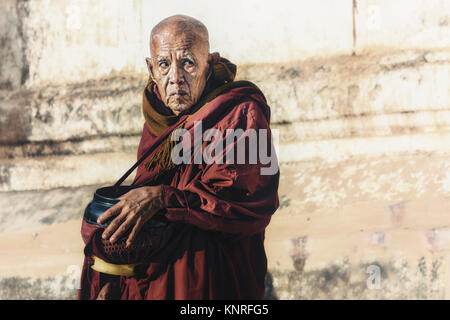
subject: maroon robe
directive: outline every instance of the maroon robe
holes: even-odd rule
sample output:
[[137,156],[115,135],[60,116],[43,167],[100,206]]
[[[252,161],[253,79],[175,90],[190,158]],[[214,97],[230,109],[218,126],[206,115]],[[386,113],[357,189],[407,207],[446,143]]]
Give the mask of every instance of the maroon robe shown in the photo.
[[[258,157],[258,164],[222,164],[218,163],[182,164],[163,176],[160,181],[154,181],[155,169],[145,170],[145,161],[139,166],[133,184],[139,186],[162,184],[166,218],[170,224],[152,235],[152,230],[141,230],[155,237],[152,250],[147,255],[145,262],[139,267],[141,271],[138,276],[120,276],[121,299],[260,299],[264,297],[267,262],[264,246],[264,231],[279,204],[278,195],[279,171],[273,175],[261,175],[260,168],[270,166],[261,164]],[[209,128],[220,129],[225,144],[225,129],[266,129],[270,132],[270,110],[262,93],[250,85],[231,89],[215,98],[204,106],[189,119],[184,128],[190,131],[193,140],[193,122],[201,119],[203,132]],[[79,298],[84,299],[95,299],[104,282],[100,273],[91,269],[92,259],[87,255],[84,264]],[[138,151],[139,159],[151,145],[162,140],[151,133],[145,123]],[[196,155],[193,149],[191,159]],[[86,243],[91,240],[85,237]],[[208,142],[203,142],[204,148]]]

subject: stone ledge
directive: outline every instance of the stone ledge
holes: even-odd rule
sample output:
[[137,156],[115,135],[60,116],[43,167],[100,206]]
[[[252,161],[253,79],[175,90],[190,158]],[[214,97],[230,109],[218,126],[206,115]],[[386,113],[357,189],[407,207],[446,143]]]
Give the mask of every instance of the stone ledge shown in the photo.
[[114,76],[109,78],[88,81],[85,83],[60,86],[47,86],[38,90],[26,90],[11,92],[3,92],[0,96],[0,143],[11,145],[29,142],[79,140],[85,138],[115,135],[137,135],[141,133],[144,122],[141,109],[142,91],[145,86],[146,77]]
[[[427,258],[419,257],[413,261],[392,258],[388,261],[373,260],[368,262],[359,262],[352,263],[345,259],[317,269],[303,272],[295,271],[283,271],[269,268],[266,278],[266,290],[264,299],[271,300],[306,300],[325,299],[338,300],[355,299],[359,300],[388,299],[400,300],[407,299],[421,300],[438,299],[448,299],[449,295],[446,286],[445,278],[442,274],[443,269],[447,266],[442,257]],[[53,300],[76,300],[78,295],[76,287],[77,282],[70,273],[62,273],[54,276],[34,278],[28,277],[0,277],[0,299],[7,300]],[[379,266],[381,271],[381,284],[379,289],[368,287],[368,279],[370,275],[366,271],[369,266]]]
[[[450,69],[450,61],[446,59],[448,51],[444,50],[433,52],[419,50],[406,55],[402,53],[383,53],[353,57],[349,56],[341,56],[269,65],[263,64],[238,66],[238,78],[254,81],[264,92],[272,109],[272,123],[277,124],[318,120],[342,120],[349,117],[399,113],[447,110],[450,106],[450,94],[448,88]],[[0,92],[0,143],[10,145],[38,142],[53,141],[60,142],[114,135],[140,135],[143,124],[141,109],[142,92],[148,76],[123,74],[76,84],[59,85],[50,85],[37,89]]]
[[385,156],[389,157],[401,154],[416,154],[434,152],[438,152],[448,153],[448,146],[450,143],[450,133],[431,133],[429,134],[418,134],[400,135],[381,137],[360,137],[341,139],[333,139],[313,141],[297,142],[280,144],[278,155],[279,161],[284,162],[310,161],[314,159],[331,163],[336,163],[348,159],[362,157],[369,158],[375,156]]
[[[136,150],[128,152],[117,152],[59,156],[48,156],[32,158],[0,159],[0,191],[42,190],[63,187],[72,187],[108,183],[118,180],[136,161]],[[340,139],[333,139],[287,143],[280,143],[277,152],[279,163],[318,161],[323,161],[327,163],[337,163],[354,158],[391,157],[395,155],[408,155],[432,153],[448,153],[447,149],[450,144],[450,133],[431,133],[427,134],[402,135],[381,137],[364,137]],[[134,176],[134,172],[128,179],[129,182]]]
[[[449,261],[440,256],[438,257],[418,257],[412,260],[395,257],[381,261],[376,258],[366,261],[353,261],[348,257],[342,257],[340,261],[330,262],[325,266],[313,270],[303,271],[283,271],[275,269],[270,269],[266,281],[266,299],[301,300],[319,299],[342,300],[352,299],[361,300],[370,300],[391,299],[398,300],[411,299],[415,300],[442,299],[448,299],[449,293],[447,288],[448,282],[444,273]],[[380,286],[377,288],[370,278],[369,266],[379,267],[380,273]]]
[[418,50],[369,53],[356,56],[338,56],[326,58],[316,58],[282,64],[262,65],[251,65],[240,69],[238,76],[244,79],[249,79],[258,84],[267,97],[269,103],[272,108],[272,123],[285,123],[330,119],[342,119],[346,117],[432,110],[441,110],[450,108],[450,93],[447,86],[450,81],[450,61],[447,57],[449,49],[433,50]]
[[103,185],[97,185],[62,188],[56,188],[47,190],[29,191],[22,191],[0,192],[0,233],[5,232],[13,232],[19,230],[48,226],[53,224],[64,223],[76,219],[80,221],[84,213],[84,210],[88,203],[92,200],[95,190],[103,186]]
[[[447,211],[450,201],[448,194],[450,189],[448,153],[417,153],[413,151],[407,155],[393,154],[389,156],[350,158],[335,164],[324,159],[281,164],[280,207],[273,217],[266,232],[266,250],[268,258],[267,299],[415,299],[448,298],[450,293],[450,279],[447,271],[450,265],[450,228]],[[0,208],[4,208],[0,215],[0,251],[6,258],[0,266],[0,297],[11,299],[19,297],[29,299],[75,299],[73,272],[81,267],[83,246],[79,232],[82,211],[98,185],[82,187],[34,191],[8,192],[0,194]],[[381,267],[381,290],[369,289],[367,284],[369,264]]]
[[[450,110],[423,110],[421,111],[386,114],[363,115],[358,117],[354,116],[337,119],[316,120],[279,124],[272,124],[272,130],[278,130],[281,145],[299,142],[316,141],[334,139],[383,137],[395,135],[441,133],[445,134],[450,132]],[[58,141],[41,141],[10,145],[0,145],[0,159],[11,159],[35,157],[80,155],[100,153],[119,152],[131,153],[136,152],[140,139],[140,135],[121,135],[97,137],[88,137],[76,140]]]
[[[52,276],[45,278],[15,277],[4,277],[0,279],[0,299],[3,300],[78,300],[78,290],[73,288],[73,282],[70,275],[65,274],[65,275]],[[70,284],[70,288],[65,284]]]
[[280,143],[285,144],[296,142],[317,141],[331,139],[362,138],[380,137],[411,134],[445,133],[450,132],[450,110],[420,110],[413,112],[389,113],[383,113],[370,115],[352,116],[335,119],[314,120],[271,125],[272,130],[277,129],[280,135]]
[[[405,233],[397,228],[394,232],[403,232],[400,241],[403,245],[394,249],[389,244],[383,248],[374,249],[379,243],[367,245],[365,241],[359,241],[343,232],[326,233],[326,237],[313,239],[312,247],[316,258],[312,255],[302,262],[300,255],[288,248],[280,248],[293,258],[288,257],[286,262],[294,263],[293,267],[287,269],[277,263],[277,256],[273,255],[274,249],[278,250],[273,234],[269,233],[266,238],[266,246],[269,263],[268,273],[266,279],[266,299],[413,299],[448,298],[449,279],[445,271],[450,265],[449,250],[431,253],[414,243],[406,250],[403,244],[416,237],[412,229]],[[0,233],[0,239],[4,245],[0,249],[7,257],[1,266],[0,299],[75,299],[83,257],[83,245],[79,232],[80,220],[72,220],[65,223],[48,226],[30,228],[15,232]],[[380,290],[371,289],[367,286],[369,275],[367,269],[370,265],[380,267],[381,285]],[[317,260],[311,264],[311,259]]]
[[31,158],[35,157],[79,155],[101,153],[120,152],[135,153],[138,147],[141,136],[139,135],[132,135],[128,136],[120,135],[118,136],[94,137],[86,138],[79,140],[57,141],[47,141],[31,142],[13,145],[0,145],[0,159]]
[[[74,156],[56,156],[25,159],[4,160],[0,161],[0,191],[42,190],[63,187],[72,187],[108,183],[118,180],[137,160],[135,152],[125,153],[116,152]],[[130,179],[135,178],[133,173],[124,183],[130,182]]]

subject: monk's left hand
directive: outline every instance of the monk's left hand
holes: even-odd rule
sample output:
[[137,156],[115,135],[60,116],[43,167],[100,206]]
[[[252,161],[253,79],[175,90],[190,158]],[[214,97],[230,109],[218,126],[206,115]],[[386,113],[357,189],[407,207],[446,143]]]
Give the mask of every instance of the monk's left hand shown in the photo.
[[129,192],[118,198],[120,201],[106,211],[98,218],[97,222],[101,224],[113,217],[115,217],[104,231],[102,235],[103,239],[108,240],[113,243],[122,236],[131,228],[131,231],[126,241],[126,245],[129,246],[135,238],[137,234],[144,224],[158,212],[163,207],[162,190],[161,186],[146,186],[130,190]]

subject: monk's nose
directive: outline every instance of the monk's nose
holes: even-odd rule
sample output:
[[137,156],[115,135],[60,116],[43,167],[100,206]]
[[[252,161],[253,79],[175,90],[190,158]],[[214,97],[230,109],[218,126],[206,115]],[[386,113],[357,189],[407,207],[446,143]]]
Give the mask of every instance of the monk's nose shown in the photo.
[[182,71],[180,68],[174,66],[174,67],[171,68],[170,73],[169,80],[170,84],[182,84],[184,81]]

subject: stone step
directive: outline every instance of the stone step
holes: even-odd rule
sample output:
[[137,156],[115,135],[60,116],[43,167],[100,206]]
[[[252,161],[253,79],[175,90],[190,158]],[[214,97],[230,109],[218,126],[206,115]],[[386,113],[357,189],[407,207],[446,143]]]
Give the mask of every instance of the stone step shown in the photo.
[[120,135],[118,136],[92,137],[79,140],[55,141],[50,141],[28,142],[12,145],[0,144],[0,159],[6,159],[27,158],[53,156],[84,155],[89,154],[115,152],[121,152],[132,153],[137,151],[141,135],[134,135],[126,136]]
[[[366,204],[365,211],[361,212],[356,208],[342,208],[332,214],[316,213],[308,220],[300,215],[287,217],[281,210],[274,216],[266,232],[266,247],[269,258],[269,267],[273,269],[293,271],[298,269],[298,259],[303,260],[305,270],[313,270],[335,262],[347,257],[359,263],[381,260],[386,261],[394,257],[398,259],[419,258],[423,256],[450,256],[450,221],[448,217],[448,211],[450,207],[450,199],[422,199],[412,202],[403,213],[403,222],[385,220],[386,213],[377,211],[377,203]],[[436,200],[440,202],[439,207],[434,203]],[[372,223],[379,220],[382,222]],[[427,207],[427,211],[422,210]]]
[[[75,187],[88,185],[109,183],[118,180],[137,160],[135,152],[123,153],[125,152],[114,152],[72,156],[56,156],[2,160],[0,162],[0,191],[42,190],[63,187]],[[135,172],[128,179],[125,183],[129,183],[134,177]]]
[[[337,162],[331,162],[324,159],[281,164],[280,205],[267,229],[265,242],[269,267],[267,296],[290,299],[333,298],[420,298],[444,298],[450,296],[450,221],[447,216],[450,205],[450,193],[448,155],[432,151],[428,153],[396,154],[389,156],[351,158]],[[5,208],[0,215],[0,255],[3,262],[0,266],[0,296],[4,298],[31,297],[76,298],[76,279],[81,267],[83,246],[80,235],[80,223],[83,209],[90,200],[93,192],[99,185],[46,190],[6,192],[0,193],[0,207]],[[367,269],[380,267],[382,290],[369,288],[367,282],[369,275]]]
[[[350,133],[353,126],[345,119],[349,117],[375,115],[374,121],[382,124],[386,121],[392,126],[391,131],[407,129],[397,129],[395,117],[388,117],[387,121],[381,116],[405,112],[419,112],[448,110],[450,103],[450,92],[448,88],[450,69],[450,61],[444,49],[433,52],[418,50],[406,55],[394,52],[363,55],[356,57],[342,56],[267,65],[245,65],[239,68],[238,78],[253,81],[262,89],[272,109],[272,123],[277,124],[339,119],[344,121],[333,125],[339,127],[350,126]],[[8,146],[49,141],[60,142],[115,135],[138,135],[142,132],[143,120],[141,108],[142,94],[147,78],[145,74],[121,74],[74,84],[52,85],[16,90],[0,90],[0,143]],[[448,121],[434,117],[431,126],[448,126]],[[401,127],[414,127],[421,121],[411,116],[411,126],[400,119]],[[374,122],[372,134],[376,134],[384,129]],[[424,125],[429,127],[431,122],[427,118]]]
[[8,192],[0,192],[0,232],[11,232],[19,230],[46,226],[58,223],[62,223],[76,219],[81,219],[85,208],[92,199],[96,189],[103,185],[92,185],[88,186],[61,188],[57,188],[46,190],[20,191]]
[[57,223],[50,225],[30,227],[26,227],[20,231],[0,233],[0,255],[2,262],[0,269],[0,299],[76,299],[83,259],[83,243],[80,236],[81,220],[77,219],[62,223]]
[[[135,151],[127,152],[114,152],[74,155],[47,156],[30,158],[0,159],[0,191],[10,191],[39,190],[63,187],[73,187],[98,184],[110,183],[120,178],[136,161]],[[445,154],[450,143],[450,133],[435,133],[381,137],[352,138],[290,143],[279,143],[277,150],[278,159],[280,163],[316,161],[324,161],[330,163],[338,163],[351,158],[360,158],[395,157],[395,155],[428,153]],[[128,181],[134,177],[133,173]]]
[[355,116],[448,109],[450,105],[450,91],[448,87],[450,80],[450,63],[448,51],[444,49],[433,52],[417,50],[414,51],[364,54],[357,56],[336,56],[332,58],[316,58],[282,64],[253,65],[240,69],[239,78],[254,80],[265,94],[272,109],[272,122],[277,123],[332,119],[342,119]]
[[370,158],[372,157],[387,156],[389,157],[404,154],[433,153],[447,153],[450,140],[450,133],[444,132],[409,134],[403,134],[377,137],[377,136],[356,137],[350,138],[299,141],[279,144],[278,157],[281,162],[309,161],[315,159],[335,163],[354,157]]
[[[305,230],[303,238],[290,238],[292,222],[275,215],[267,232],[265,243],[269,265],[268,286],[274,296],[284,299],[330,297],[348,296],[354,298],[393,298],[397,297],[422,298],[426,297],[443,298],[448,297],[450,280],[449,275],[446,271],[450,265],[450,242],[447,237],[445,244],[436,251],[423,245],[422,230],[394,228],[386,232],[384,237],[376,236],[369,231],[354,233],[343,232],[337,229],[319,234],[309,234]],[[0,254],[3,262],[0,267],[0,298],[14,299],[19,297],[34,298],[54,298],[75,299],[83,258],[83,245],[80,235],[80,219],[23,229],[17,231],[0,233]],[[368,270],[369,265],[380,270],[382,290],[375,291],[367,287]],[[339,218],[328,220],[329,225],[335,224]],[[415,291],[415,287],[423,287],[422,291]],[[302,288],[292,289],[302,283]],[[435,220],[436,226],[443,222]],[[358,224],[357,220],[351,223]]]
[[88,81],[79,84],[63,85],[50,85],[37,89],[14,91],[0,92],[0,143],[11,145],[22,144],[28,142],[53,141],[58,142],[88,138],[115,135],[136,135],[141,133],[143,125],[142,106],[142,93],[145,86],[145,78],[125,76],[115,76],[107,78]]
[[373,138],[389,136],[410,135],[433,133],[438,134],[450,132],[450,110],[422,110],[422,111],[391,113],[383,113],[370,115],[352,116],[343,118],[318,120],[294,122],[281,124],[272,124],[272,131],[278,130],[280,142],[284,144],[299,142],[352,138]]
[[[334,139],[360,138],[365,139],[405,135],[411,135],[415,136],[423,134],[447,135],[450,131],[450,110],[426,110],[414,112],[370,115],[332,119],[305,121],[282,124],[278,123],[272,124],[272,131],[279,135],[279,143],[283,144],[311,142]],[[141,135],[137,134],[126,135],[120,134],[116,135],[87,137],[79,139],[25,142],[17,144],[0,144],[0,159],[9,159],[65,155],[63,156],[113,152],[136,152]]]

